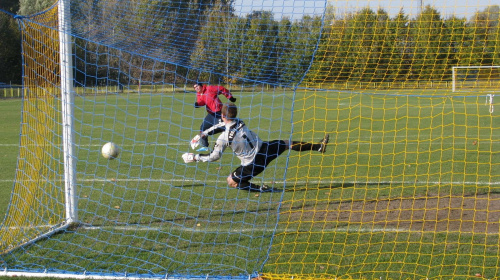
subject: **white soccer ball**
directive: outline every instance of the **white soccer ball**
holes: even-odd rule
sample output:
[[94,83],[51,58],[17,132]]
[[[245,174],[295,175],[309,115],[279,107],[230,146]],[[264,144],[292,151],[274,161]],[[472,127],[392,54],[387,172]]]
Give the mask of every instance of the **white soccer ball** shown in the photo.
[[109,142],[104,145],[103,146],[101,150],[102,154],[103,157],[111,160],[116,158],[119,156],[120,150],[118,146],[112,142]]

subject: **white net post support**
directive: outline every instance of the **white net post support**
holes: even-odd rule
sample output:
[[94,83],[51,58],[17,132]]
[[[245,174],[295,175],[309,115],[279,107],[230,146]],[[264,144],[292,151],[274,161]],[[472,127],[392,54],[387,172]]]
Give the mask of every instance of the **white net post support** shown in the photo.
[[456,90],[456,66],[452,67],[452,92],[455,92]]
[[493,94],[487,94],[486,96],[486,100],[485,105],[488,105],[489,107],[489,112],[492,113],[494,112],[494,108],[493,101],[495,95]]

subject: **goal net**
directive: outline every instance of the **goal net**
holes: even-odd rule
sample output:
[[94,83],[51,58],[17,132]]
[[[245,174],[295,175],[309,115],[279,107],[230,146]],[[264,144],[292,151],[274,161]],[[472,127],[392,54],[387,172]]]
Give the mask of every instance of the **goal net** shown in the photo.
[[[10,204],[0,212],[0,275],[63,277],[67,278],[194,279],[423,279],[483,277],[491,279],[500,276],[500,198],[499,117],[484,105],[485,95],[497,89],[498,68],[479,68],[473,65],[500,65],[498,6],[435,3],[427,6],[408,6],[408,1],[366,1],[366,5],[351,1],[146,1],[61,1],[39,14],[17,18],[22,33],[23,93],[19,138],[13,143],[20,148],[13,180],[1,180],[0,195],[10,195]],[[317,143],[327,134],[331,137],[325,153],[287,150],[251,181],[273,187],[278,191],[265,193],[229,188],[226,178],[242,164],[228,147],[219,161],[184,163],[183,153],[198,153],[190,147],[190,140],[197,134],[208,111],[196,107],[195,83],[226,87],[236,99],[239,118],[263,140],[288,140]],[[121,149],[118,158],[110,160],[100,155],[103,144],[113,142]],[[464,95],[449,90],[453,79],[457,90],[475,89]],[[211,151],[220,134],[208,136]]]

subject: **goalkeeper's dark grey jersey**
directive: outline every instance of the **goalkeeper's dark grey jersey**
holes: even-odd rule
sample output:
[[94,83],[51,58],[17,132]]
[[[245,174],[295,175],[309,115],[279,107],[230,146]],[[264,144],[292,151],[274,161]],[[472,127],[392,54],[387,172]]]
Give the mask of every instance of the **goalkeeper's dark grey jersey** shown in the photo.
[[244,166],[251,164],[262,145],[262,140],[253,132],[247,128],[243,121],[237,119],[232,122],[225,125],[225,131],[218,137],[213,150],[209,155],[200,155],[200,161],[207,162],[215,161],[221,158],[223,151],[229,146],[241,161],[241,165]]

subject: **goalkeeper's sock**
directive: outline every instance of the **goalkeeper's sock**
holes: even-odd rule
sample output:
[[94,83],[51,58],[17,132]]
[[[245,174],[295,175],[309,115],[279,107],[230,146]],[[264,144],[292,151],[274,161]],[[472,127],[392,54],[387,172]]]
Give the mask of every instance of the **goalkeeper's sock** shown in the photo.
[[327,145],[329,141],[329,136],[330,135],[326,134],[320,143],[314,144],[305,142],[293,141],[292,144],[291,149],[295,151],[308,151],[313,150],[318,151],[322,153],[325,153]]
[[239,183],[237,188],[241,190],[246,190],[255,192],[259,192],[261,191],[260,186],[252,183],[248,181],[244,182],[241,182]]
[[322,144],[314,144],[305,142],[293,141],[292,144],[291,149],[295,151],[307,151],[316,150],[316,151],[320,149]]

